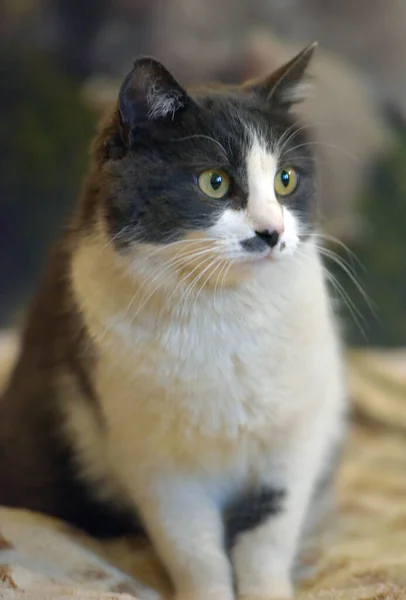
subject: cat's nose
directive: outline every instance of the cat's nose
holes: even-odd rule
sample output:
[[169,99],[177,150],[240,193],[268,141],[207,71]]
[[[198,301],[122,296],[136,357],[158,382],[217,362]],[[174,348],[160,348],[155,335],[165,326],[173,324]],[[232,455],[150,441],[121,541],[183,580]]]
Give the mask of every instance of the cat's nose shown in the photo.
[[278,230],[274,229],[275,230],[255,231],[256,235],[260,238],[268,245],[272,248],[274,248],[277,244],[280,238],[282,231],[280,233]]

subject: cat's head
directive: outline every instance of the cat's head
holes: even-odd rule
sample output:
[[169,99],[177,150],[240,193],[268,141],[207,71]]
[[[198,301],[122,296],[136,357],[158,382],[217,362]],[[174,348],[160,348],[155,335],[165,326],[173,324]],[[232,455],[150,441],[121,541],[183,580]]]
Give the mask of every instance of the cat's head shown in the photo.
[[304,76],[315,47],[314,43],[265,79],[246,83],[240,86],[212,86],[186,91],[160,63],[150,58],[137,60],[121,86],[116,111],[103,130],[95,146],[96,172],[93,176],[92,193],[85,204],[85,213],[95,210],[104,233],[116,253],[130,260],[136,271],[146,274],[153,268],[166,272],[165,279],[199,277],[206,285],[214,284],[227,270],[230,281],[238,274],[254,273],[259,264],[272,263],[294,253],[302,238],[310,230],[314,212],[315,190],[314,162],[307,137],[307,129],[298,125],[291,107],[303,99],[306,87]]

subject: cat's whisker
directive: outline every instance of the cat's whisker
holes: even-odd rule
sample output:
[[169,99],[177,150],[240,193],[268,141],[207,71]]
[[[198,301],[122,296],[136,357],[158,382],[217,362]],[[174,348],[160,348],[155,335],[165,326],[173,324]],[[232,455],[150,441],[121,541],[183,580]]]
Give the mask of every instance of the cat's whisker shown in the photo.
[[217,140],[211,136],[202,134],[195,134],[193,135],[187,136],[180,138],[178,138],[170,139],[171,142],[176,142],[187,141],[195,139],[206,139],[213,142],[221,148],[223,154],[226,161],[228,160],[228,156],[226,150],[222,144]]
[[345,299],[348,304],[347,305],[350,309],[350,307],[356,312],[358,316],[363,322],[366,327],[368,327],[367,321],[364,316],[351,298],[348,293],[343,286],[339,281],[335,275],[328,270],[326,266],[323,266],[325,274],[328,278],[340,292]]
[[[194,312],[198,298],[202,291],[203,290],[210,279],[212,277],[215,275],[217,270],[221,264],[222,260],[222,259],[218,257],[217,256],[215,261],[213,261],[212,266],[217,262],[218,264],[215,266],[213,271],[209,269],[209,273],[207,277],[202,284],[195,297],[192,307],[191,312],[194,313]],[[210,264],[209,267],[207,268],[210,268]]]
[[[289,142],[295,135],[307,129],[315,129],[321,126],[328,126],[330,123],[319,121],[321,122],[309,122],[305,123],[299,127],[294,124],[288,128],[286,132],[282,135],[280,140],[279,140],[277,148],[277,152],[281,155]],[[288,138],[286,140],[286,135],[290,134]]]
[[350,265],[341,257],[334,252],[325,248],[321,246],[317,246],[317,248],[322,255],[330,259],[345,272],[357,289],[365,301],[368,307],[375,319],[379,320],[376,311],[376,307],[358,280],[356,276],[351,269]]
[[294,146],[287,151],[284,155],[287,155],[303,147],[312,146],[322,146],[327,148],[336,150],[340,151],[349,158],[357,162],[359,161],[359,158],[355,156],[349,152],[345,149],[341,147],[331,143],[319,141],[308,141],[308,142]]
[[359,284],[358,278],[355,272],[350,264],[342,257],[336,253],[332,250],[324,246],[315,243],[316,248],[320,253],[321,255],[331,259],[334,262],[348,275],[355,285]]
[[164,244],[159,246],[146,255],[147,259],[162,252],[166,252],[170,248],[176,245],[194,245],[209,242],[217,242],[216,238],[212,237],[203,237],[199,238],[186,239],[178,240]]
[[205,265],[204,264],[208,263],[207,267],[206,267],[196,275],[196,276],[187,287],[181,298],[179,302],[180,310],[181,313],[186,306],[187,301],[191,294],[194,288],[200,279],[217,258],[217,257],[214,258],[211,256],[203,262],[203,264],[198,267]]
[[291,139],[296,135],[302,131],[309,128],[311,126],[308,124],[304,124],[299,127],[298,128],[296,124],[292,124],[283,134],[278,142],[277,149],[278,154],[282,154],[285,148]]
[[222,277],[221,290],[222,298],[223,300],[224,294],[224,283],[228,274],[230,270],[235,264],[235,260],[233,259],[228,259],[228,265],[223,276]]
[[[188,259],[192,259],[197,257],[208,252],[212,251],[212,246],[205,248],[187,248],[185,252],[178,252],[166,260],[162,263],[158,263],[153,270],[149,272],[149,277],[145,281],[145,283],[149,282],[152,276],[165,266],[173,265],[174,261],[180,261]],[[137,269],[133,266],[131,266],[130,273],[134,273]],[[148,255],[147,258],[151,258],[151,255]]]
[[[339,245],[348,252],[350,258],[354,258],[354,260],[358,260],[355,254],[343,243],[339,239],[332,236],[328,236],[324,234],[320,234],[312,232],[309,232],[309,236],[314,239],[316,249],[320,252],[333,259],[341,261],[342,265],[341,264],[338,266],[345,266],[350,272],[350,274],[358,280],[356,273],[352,265],[348,262],[341,256],[329,248],[316,242],[315,238],[324,239],[333,241]],[[364,268],[362,264],[359,263],[362,268]]]
[[129,225],[125,225],[117,232],[111,237],[108,240],[101,248],[103,250],[108,247],[114,244],[114,242],[124,235],[124,231],[131,230],[131,226]]
[[[324,264],[323,267],[323,272],[326,278],[333,286],[333,287],[338,293],[344,304],[348,310],[355,324],[366,341],[368,341],[364,327],[368,327],[367,321],[348,294],[342,285],[332,273],[328,269]],[[309,260],[309,257],[297,250],[296,251],[296,255],[302,258]]]
[[296,127],[296,124],[292,124],[283,134],[278,142],[276,147],[276,151],[281,155],[288,142],[291,138],[291,136],[295,134],[295,133],[300,129]]
[[[171,268],[175,268],[182,264],[186,264],[187,262],[208,254],[212,254],[212,248],[208,248],[203,250],[175,255],[171,260],[165,262],[152,272],[150,276],[146,278],[142,285],[138,289],[135,295],[134,295],[125,312],[126,315],[143,289],[157,280],[166,272]],[[162,285],[158,284],[152,290],[146,297],[136,313],[134,318],[137,316],[148,301]]]
[[[194,267],[192,271],[188,272],[181,278],[172,292],[168,299],[168,302],[172,299],[176,292],[182,285],[195,271],[200,268],[201,264],[199,264]],[[208,250],[212,253],[213,253],[213,249],[211,248]],[[185,260],[185,264],[187,264],[186,262]]]
[[361,319],[365,326],[368,327],[366,320],[362,314],[351,299],[349,295],[345,290],[341,283],[337,279],[325,266],[323,270],[328,281],[332,284],[333,288],[337,291],[348,310],[353,320],[367,343],[368,339],[366,333],[363,326],[360,321]]
[[222,258],[222,266],[219,270],[214,289],[213,298],[213,304],[216,311],[218,310],[218,308],[216,304],[216,296],[218,287],[220,280],[220,278],[222,274],[225,270],[226,269],[229,262],[225,257],[223,260]]
[[355,253],[344,243],[340,239],[335,236],[318,232],[313,232],[311,235],[318,238],[328,240],[326,241],[332,242],[338,245],[346,251],[349,257],[349,258],[353,259],[362,270],[365,271],[365,267]]
[[297,128],[296,124],[291,125],[283,134],[278,142],[276,150],[280,156],[283,154],[284,150],[289,143],[292,138],[300,132],[313,127],[313,125],[306,123]]
[[[198,244],[197,247],[193,247],[181,248],[180,251],[166,258],[161,262],[153,262],[151,266],[148,265],[148,277],[144,281],[146,283],[150,282],[152,276],[156,273],[162,268],[171,264],[178,259],[185,257],[191,257],[197,252],[197,256],[202,252],[210,251],[211,248],[200,248],[201,244]],[[137,264],[133,264],[135,265],[130,265],[127,271],[128,274],[137,274]],[[155,256],[156,256],[156,252],[145,256],[146,260],[149,260]]]
[[[209,260],[211,260],[212,256],[212,249],[208,249],[208,250],[201,253],[201,256],[210,255],[207,259],[205,259],[193,268],[192,271],[187,272],[179,281],[169,297],[166,301],[167,304],[170,301],[177,291],[187,279],[190,279],[191,275],[205,264]],[[145,299],[140,308],[137,312],[135,316],[137,316],[142,308],[144,307],[147,302],[160,287],[164,287],[166,285],[163,283],[157,285],[150,293]],[[191,260],[189,256],[187,261],[183,255],[179,261],[178,261],[176,267],[182,264],[187,265],[188,261]],[[192,258],[196,258],[195,254]],[[184,291],[187,292],[188,288]],[[215,257],[216,259],[219,257]],[[162,273],[161,272],[158,276]]]
[[226,260],[228,263],[228,258],[221,255],[217,255],[212,262],[207,265],[198,278],[194,282],[193,288],[189,290],[189,294],[186,300],[187,301],[194,289],[196,289],[200,280],[208,270],[209,272],[207,277],[204,281],[202,285],[196,295],[194,301],[192,308],[192,312],[194,311],[198,297],[203,290],[210,279],[213,278],[223,260]]
[[[191,259],[196,257],[196,255],[200,256],[201,250],[196,250],[192,251],[182,252],[176,254],[169,259],[161,264],[158,264],[156,268],[151,271],[145,279],[132,298],[124,314],[127,315],[137,298],[146,287],[158,279],[160,275],[168,270],[172,267],[175,267],[187,258]],[[126,272],[131,275],[134,271],[134,267],[133,266]],[[158,285],[155,290],[158,289]]]
[[[310,160],[318,166],[318,167],[322,166],[326,166],[326,168],[329,164],[327,159],[321,156],[315,156],[313,155]],[[305,161],[305,160],[309,161],[309,156],[301,155],[297,156],[295,156],[295,161],[299,161],[300,160]]]

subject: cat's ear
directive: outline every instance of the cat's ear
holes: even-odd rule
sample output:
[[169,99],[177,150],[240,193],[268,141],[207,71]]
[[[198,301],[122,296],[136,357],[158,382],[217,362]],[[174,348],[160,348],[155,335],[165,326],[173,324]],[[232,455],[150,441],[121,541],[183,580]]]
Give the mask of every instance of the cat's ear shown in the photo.
[[186,107],[190,100],[186,92],[160,62],[148,57],[143,57],[134,62],[132,71],[126,76],[119,91],[118,108],[121,132],[125,143],[132,144],[137,131],[168,121],[174,121],[177,117]]
[[252,91],[258,94],[267,102],[272,102],[274,105],[283,107],[287,109],[293,104],[301,102],[308,97],[310,85],[306,78],[306,72],[315,50],[318,44],[314,42],[303,50],[292,59],[262,80],[250,85]]

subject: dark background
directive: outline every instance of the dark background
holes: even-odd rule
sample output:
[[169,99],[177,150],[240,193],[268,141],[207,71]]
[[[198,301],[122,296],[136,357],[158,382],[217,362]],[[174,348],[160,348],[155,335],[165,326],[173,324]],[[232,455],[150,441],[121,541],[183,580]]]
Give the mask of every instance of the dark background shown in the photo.
[[[406,2],[400,0],[181,0],[0,0],[0,326],[19,323],[49,247],[70,211],[87,163],[88,143],[101,112],[114,99],[120,80],[138,54],[151,54],[164,62],[184,84],[215,79],[228,82],[267,73],[315,38],[321,43],[314,69],[316,88],[315,97],[302,107],[301,114],[314,125],[320,175],[319,201],[328,252],[337,254],[326,258],[326,266],[336,279],[335,290],[341,298],[341,313],[348,341],[355,345],[406,346]],[[362,263],[363,267],[340,244],[345,243]]]

